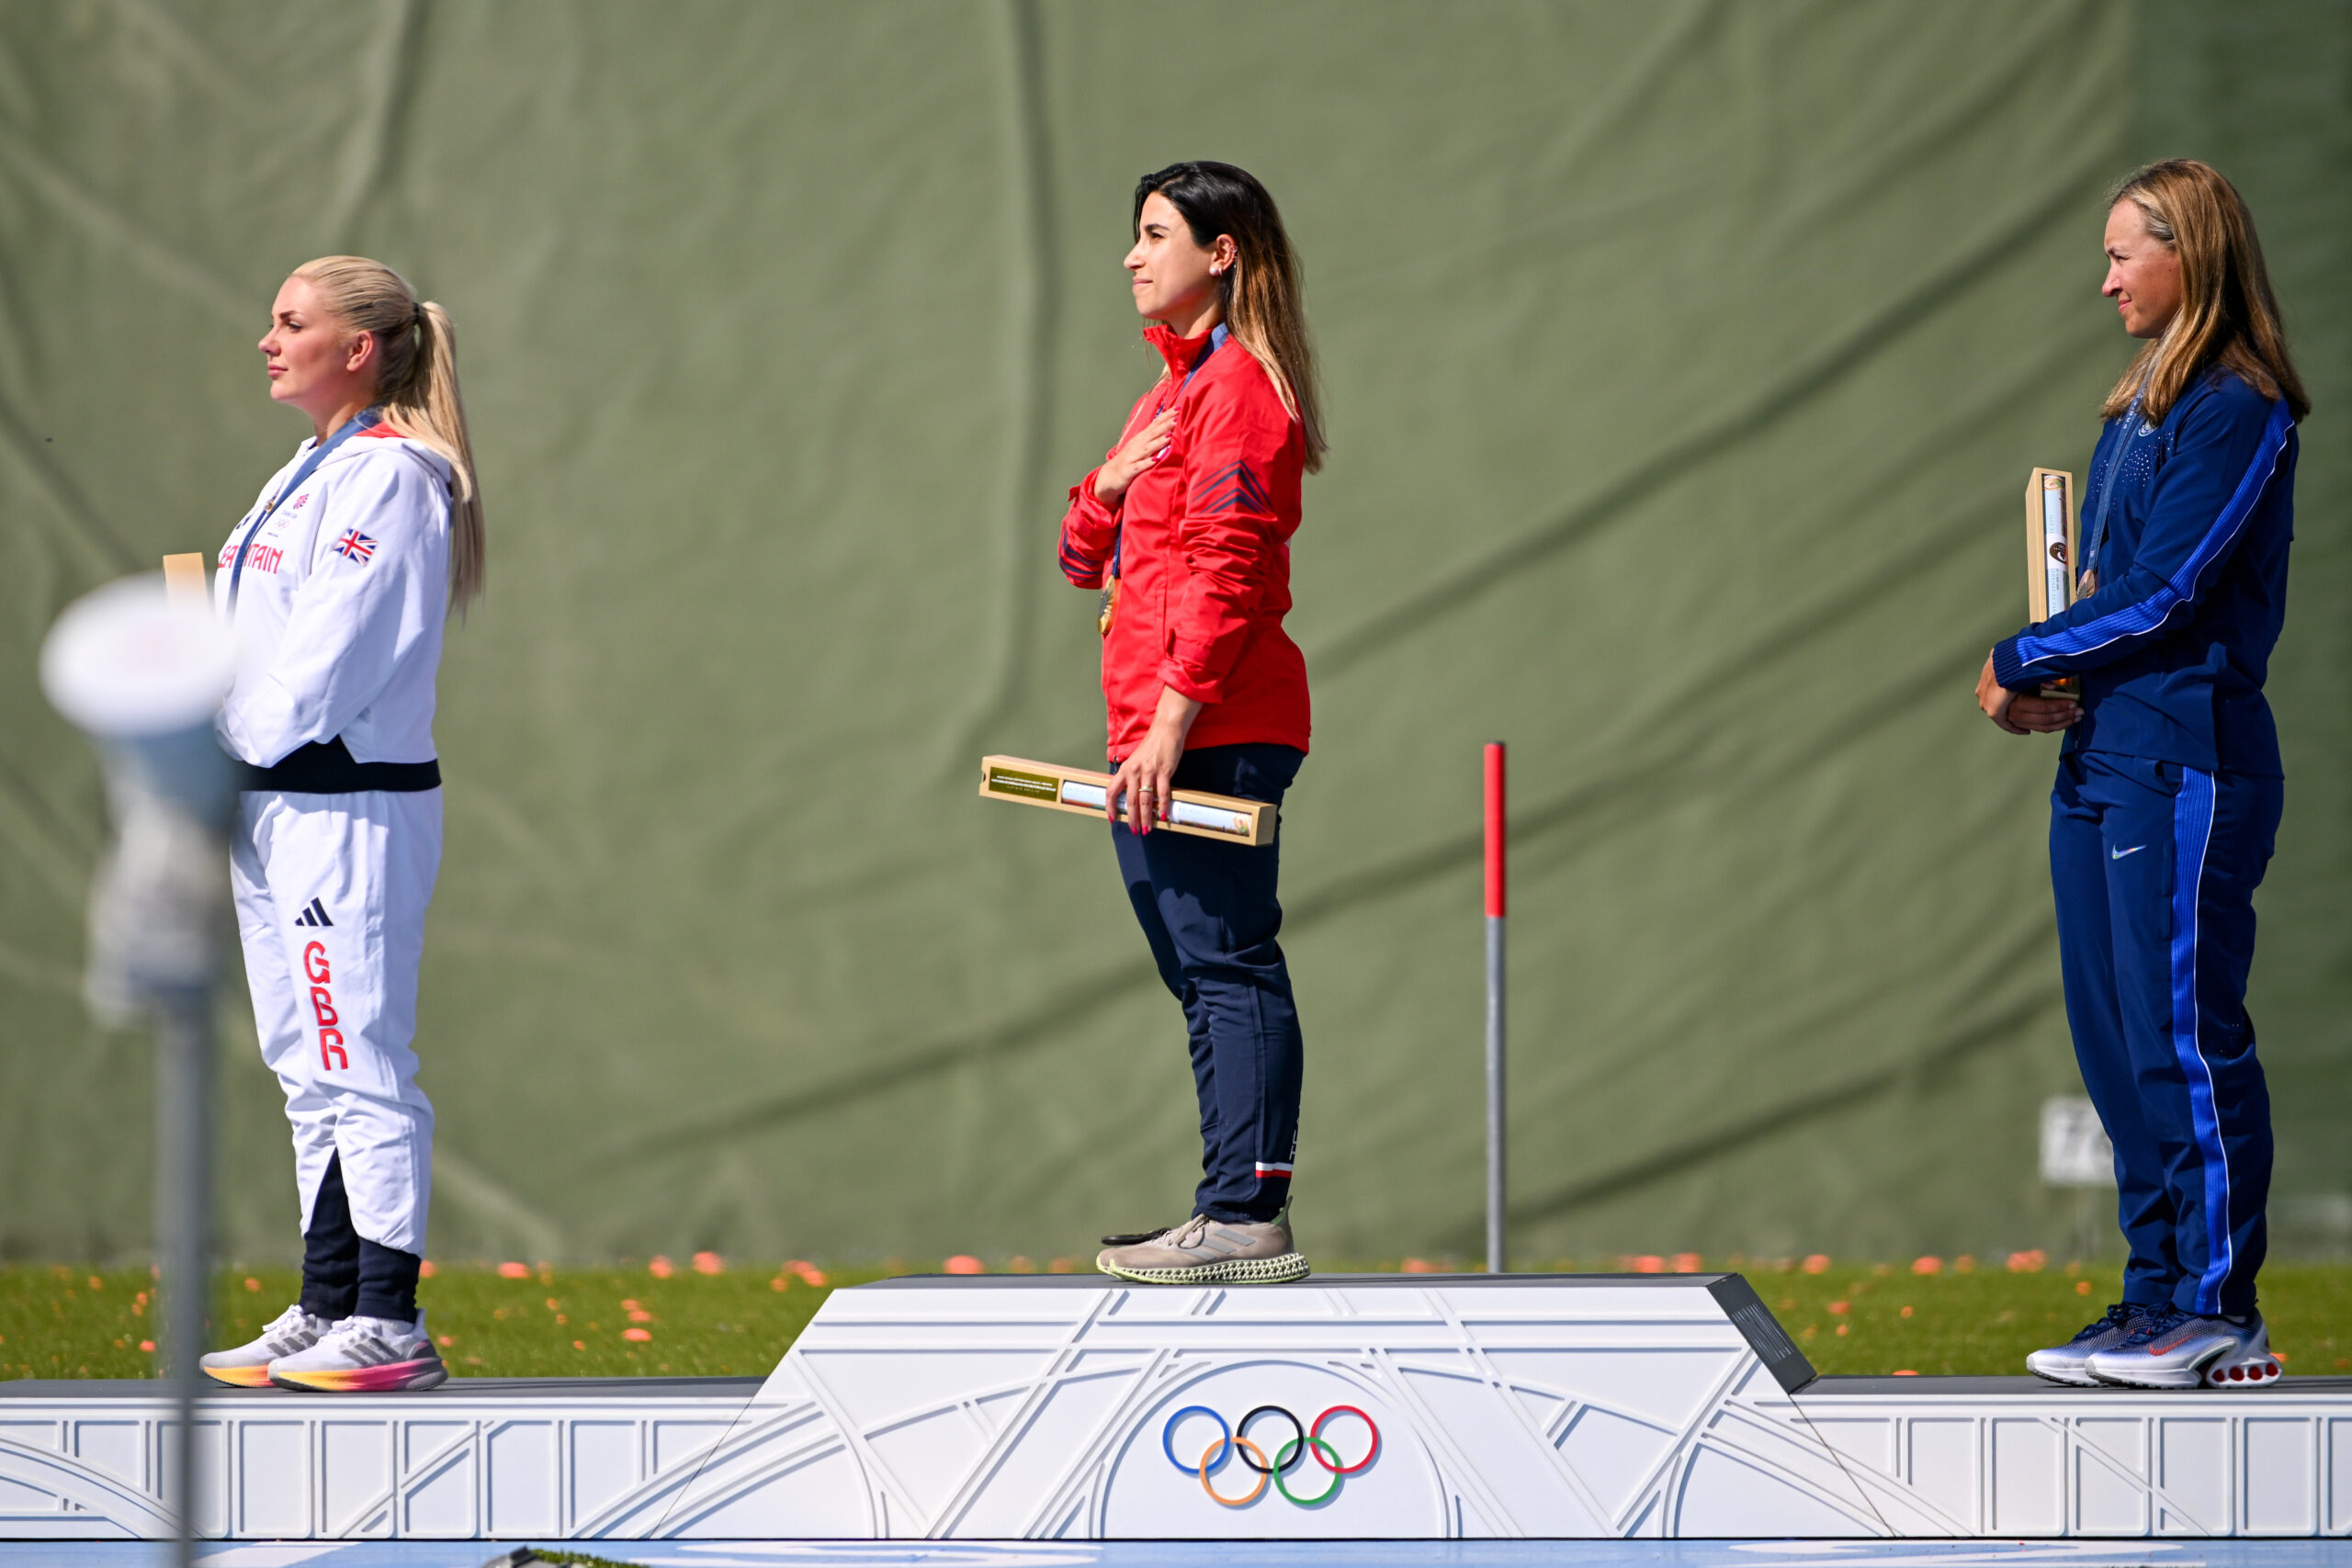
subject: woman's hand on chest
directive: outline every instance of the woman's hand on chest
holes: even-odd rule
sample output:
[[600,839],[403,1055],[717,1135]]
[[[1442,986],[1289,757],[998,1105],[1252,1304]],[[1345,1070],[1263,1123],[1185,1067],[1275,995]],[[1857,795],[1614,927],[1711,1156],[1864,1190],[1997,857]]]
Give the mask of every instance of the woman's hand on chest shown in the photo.
[[1167,457],[1177,421],[1177,411],[1170,407],[1153,417],[1137,432],[1118,446],[1097,472],[1094,487],[1095,498],[1106,506],[1117,506],[1135,479]]

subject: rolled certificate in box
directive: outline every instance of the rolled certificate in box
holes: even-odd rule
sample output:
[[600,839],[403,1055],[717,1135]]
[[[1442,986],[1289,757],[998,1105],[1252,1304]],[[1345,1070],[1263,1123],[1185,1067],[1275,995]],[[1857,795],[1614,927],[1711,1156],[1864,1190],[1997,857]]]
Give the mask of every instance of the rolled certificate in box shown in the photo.
[[[1006,756],[984,756],[978,793],[985,798],[1030,805],[1102,819],[1106,816],[1112,774]],[[1272,804],[1184,789],[1174,790],[1166,818],[1155,821],[1155,829],[1256,847],[1274,842],[1279,813]]]
[[[2073,478],[2069,471],[2035,468],[2030,473],[2025,497],[2029,577],[2029,620],[2035,625],[2064,611],[2073,604],[2077,547],[2073,501]],[[2044,696],[2080,700],[2080,681],[2076,676],[2043,682],[2039,691]]]

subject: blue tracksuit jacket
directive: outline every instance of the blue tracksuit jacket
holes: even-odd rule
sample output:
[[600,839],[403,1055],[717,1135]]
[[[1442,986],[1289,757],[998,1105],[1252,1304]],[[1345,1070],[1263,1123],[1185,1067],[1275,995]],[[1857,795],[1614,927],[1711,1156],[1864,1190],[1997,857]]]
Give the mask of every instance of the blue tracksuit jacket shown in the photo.
[[2215,372],[2194,385],[2159,423],[2131,416],[2109,423],[2094,455],[2081,531],[2100,586],[2091,596],[1996,646],[1996,678],[2013,689],[2067,673],[2082,675],[2085,716],[2068,734],[2053,794],[2050,845],[2068,1018],[2084,1080],[2115,1146],[2120,1224],[2129,1247],[2123,1299],[2208,1315],[2254,1311],[2272,1156],[2267,1088],[2243,1001],[2256,934],[2252,899],[2271,855],[2283,790],[2276,730],[2261,686],[2283,620],[2297,443],[2290,412],[2233,376]]

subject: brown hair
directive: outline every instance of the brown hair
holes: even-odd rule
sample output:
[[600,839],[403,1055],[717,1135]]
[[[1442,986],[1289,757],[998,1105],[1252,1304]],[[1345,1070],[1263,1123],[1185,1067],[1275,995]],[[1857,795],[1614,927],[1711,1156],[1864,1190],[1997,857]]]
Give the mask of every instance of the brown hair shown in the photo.
[[1157,192],[1179,209],[1196,244],[1210,248],[1220,234],[1232,237],[1238,251],[1235,265],[1219,277],[1221,305],[1228,331],[1266,371],[1286,411],[1302,423],[1307,471],[1318,471],[1328,445],[1322,431],[1314,352],[1305,316],[1295,259],[1276,204],[1265,187],[1246,171],[1227,164],[1196,161],[1177,164],[1142,177],[1135,191],[1133,231],[1147,197]]
[[371,259],[341,255],[317,258],[291,274],[316,285],[329,311],[347,331],[371,333],[378,348],[377,400],[390,423],[447,458],[452,464],[449,602],[461,612],[481,592],[485,565],[485,536],[464,406],[457,373],[454,331],[446,310],[436,303],[419,300],[413,288],[399,274]]
[[2143,346],[2104,401],[2103,418],[2126,413],[2136,395],[2150,421],[2162,421],[2199,374],[2214,367],[2237,375],[2267,398],[2285,400],[2297,422],[2307,416],[2311,405],[2292,363],[2253,219],[2234,186],[2218,171],[2199,161],[2179,159],[2150,164],[2116,186],[2107,209],[2129,200],[2140,210],[2147,233],[2179,256],[2183,303],[2161,335]]

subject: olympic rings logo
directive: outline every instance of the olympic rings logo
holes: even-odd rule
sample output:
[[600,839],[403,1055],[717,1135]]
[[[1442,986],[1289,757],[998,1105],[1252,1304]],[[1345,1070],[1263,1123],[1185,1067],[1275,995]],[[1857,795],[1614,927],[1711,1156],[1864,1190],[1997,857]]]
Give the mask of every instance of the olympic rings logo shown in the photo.
[[[1227,1507],[1241,1507],[1256,1501],[1271,1483],[1288,1502],[1302,1507],[1315,1507],[1333,1498],[1346,1477],[1366,1471],[1380,1452],[1381,1434],[1368,1414],[1352,1405],[1333,1405],[1303,1427],[1296,1415],[1276,1404],[1256,1406],[1231,1427],[1218,1413],[1201,1405],[1185,1406],[1171,1414],[1162,1430],[1163,1452],[1179,1472],[1197,1476],[1207,1495]],[[1206,1448],[1196,1463],[1188,1465],[1172,1450],[1172,1437],[1177,1425],[1189,1414],[1202,1414],[1217,1423],[1221,1437]],[[1327,1425],[1340,1416],[1351,1416],[1363,1424],[1369,1441],[1361,1459],[1343,1465],[1339,1449],[1323,1436]],[[1243,1466],[1258,1475],[1256,1484],[1243,1495],[1228,1495],[1218,1491],[1211,1478],[1238,1454]],[[1292,1436],[1279,1446],[1272,1461],[1249,1433],[1253,1422],[1276,1416],[1291,1425]],[[1303,1496],[1290,1490],[1285,1477],[1310,1458],[1331,1477],[1319,1492]]]

